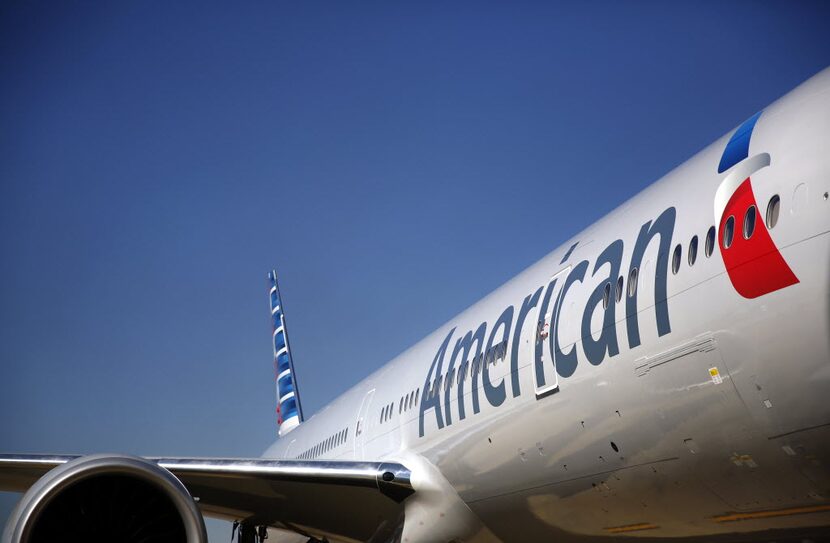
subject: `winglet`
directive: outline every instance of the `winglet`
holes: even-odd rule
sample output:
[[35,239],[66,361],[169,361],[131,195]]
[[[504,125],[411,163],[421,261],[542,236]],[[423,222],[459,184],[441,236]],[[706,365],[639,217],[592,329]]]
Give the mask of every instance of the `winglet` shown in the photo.
[[277,403],[276,411],[279,436],[283,436],[299,425],[303,420],[301,405],[288,339],[283,308],[277,281],[277,271],[273,270],[268,273],[270,292],[270,304],[273,328],[272,341],[274,361]]

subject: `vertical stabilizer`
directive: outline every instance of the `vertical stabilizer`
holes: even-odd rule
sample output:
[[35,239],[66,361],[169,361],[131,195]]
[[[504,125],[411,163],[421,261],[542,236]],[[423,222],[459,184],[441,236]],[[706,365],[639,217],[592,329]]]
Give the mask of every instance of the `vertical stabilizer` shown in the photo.
[[268,275],[270,291],[270,305],[273,325],[272,342],[274,359],[277,405],[276,411],[279,436],[283,436],[301,423],[303,419],[301,406],[288,339],[283,308],[277,281],[276,271],[272,270]]

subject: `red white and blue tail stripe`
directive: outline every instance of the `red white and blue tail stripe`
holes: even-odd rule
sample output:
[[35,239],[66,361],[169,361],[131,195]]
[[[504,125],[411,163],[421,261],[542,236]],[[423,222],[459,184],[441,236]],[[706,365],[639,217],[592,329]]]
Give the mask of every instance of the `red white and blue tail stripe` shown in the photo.
[[301,405],[294,372],[293,362],[289,346],[282,303],[277,281],[276,271],[272,270],[268,274],[270,290],[270,304],[273,328],[272,341],[274,361],[277,403],[276,411],[279,436],[283,436],[299,425],[303,420]]

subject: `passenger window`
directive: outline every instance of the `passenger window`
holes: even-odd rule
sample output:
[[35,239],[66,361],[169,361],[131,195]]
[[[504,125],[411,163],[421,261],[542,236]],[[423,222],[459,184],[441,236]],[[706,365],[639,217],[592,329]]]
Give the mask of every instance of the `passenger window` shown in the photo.
[[602,303],[603,305],[603,309],[607,309],[610,300],[611,284],[610,282],[606,282],[603,293]]
[[688,258],[687,256],[689,267],[693,266],[696,260],[698,244],[698,238],[695,234],[690,241],[688,252]]
[[780,198],[778,195],[774,195],[770,200],[768,204],[766,216],[766,224],[769,229],[774,228],[777,223],[779,217],[780,205]]
[[715,236],[715,227],[711,226],[707,233],[705,244],[705,255],[707,258],[711,256],[713,252],[714,248]]
[[728,249],[732,244],[734,232],[734,228],[735,220],[734,216],[729,216],[725,224],[723,235],[723,244],[724,248]]
[[682,254],[682,248],[679,243],[675,248],[673,253],[672,262],[672,273],[677,274],[680,266]]
[[744,218],[743,229],[743,235],[745,239],[750,239],[754,233],[756,217],[756,209],[754,205],[748,208]]
[[623,292],[624,280],[622,276],[619,276],[617,280],[616,287],[616,302],[620,302],[622,298],[623,294]]
[[418,403],[420,393],[420,389],[419,386],[416,390],[415,398],[414,403],[416,406]]
[[635,266],[630,272],[628,282],[629,280],[628,289],[628,296],[632,297],[636,294],[637,288],[638,270]]
[[403,397],[401,397],[399,403],[399,414],[401,414],[403,410]]

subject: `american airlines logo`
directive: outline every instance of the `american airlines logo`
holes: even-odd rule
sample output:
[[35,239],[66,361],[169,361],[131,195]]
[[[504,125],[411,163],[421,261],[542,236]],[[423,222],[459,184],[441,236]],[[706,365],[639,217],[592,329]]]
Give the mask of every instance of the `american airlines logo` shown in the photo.
[[[749,144],[756,122],[761,115],[760,111],[741,125],[731,137],[723,153],[718,169],[718,173],[728,172],[717,190],[714,205],[715,222],[718,226],[718,236],[720,251],[731,282],[736,291],[745,298],[755,298],[786,287],[799,282],[772,239],[763,220],[756,220],[758,207],[752,186],[750,175],[765,167],[770,165],[770,154],[762,153],[749,157]],[[736,220],[744,223],[743,232],[735,233]],[[751,219],[751,232],[747,232],[747,221]]]
[[[576,342],[560,342],[563,311],[574,302],[568,294],[577,283],[598,283],[589,295],[578,323],[581,346],[588,363],[599,366],[605,358],[618,355],[620,351],[617,330],[617,306],[622,305],[609,300],[612,285],[617,283],[622,266],[624,243],[618,238],[603,249],[592,266],[588,260],[583,260],[554,276],[549,283],[528,294],[521,303],[506,307],[490,328],[484,321],[473,330],[456,332],[456,328],[451,329],[437,351],[426,376],[420,403],[419,422],[419,435],[424,436],[425,415],[432,411],[439,429],[480,411],[482,400],[497,408],[504,403],[509,392],[514,398],[521,394],[518,369],[522,330],[530,326],[536,339],[533,362],[537,389],[546,388],[545,360],[555,360],[555,374],[564,378],[572,376],[579,362]],[[654,280],[654,316],[658,335],[662,336],[671,332],[667,298],[667,282],[670,248],[676,220],[676,209],[670,206],[654,220],[644,223],[638,233],[626,273],[630,282],[636,285],[647,249],[653,240],[658,244]],[[625,323],[628,347],[633,348],[641,344],[637,288],[629,288],[625,296]],[[498,360],[509,349],[510,372],[498,382],[492,382],[490,361]],[[595,313],[599,313],[602,325],[597,338],[591,332]],[[541,321],[528,320],[529,315],[541,315]],[[546,359],[543,355],[545,342],[550,354]],[[572,246],[563,260],[563,264],[573,250]],[[457,400],[453,414],[453,393]],[[551,315],[550,322],[545,321],[545,315]],[[468,413],[467,390],[470,397]]]
[[[555,275],[549,283],[528,294],[521,303],[506,307],[491,327],[486,321],[469,331],[450,330],[438,349],[425,378],[419,413],[419,436],[424,436],[426,415],[431,412],[439,430],[480,412],[483,400],[495,407],[502,405],[510,393],[514,398],[522,394],[518,370],[522,333],[526,327],[535,327],[535,346],[532,360],[536,391],[558,389],[558,379],[573,376],[580,360],[576,343],[581,344],[585,360],[595,366],[620,353],[617,326],[617,306],[624,307],[627,344],[630,350],[640,345],[640,319],[647,318],[649,311],[639,312],[637,283],[642,279],[644,255],[653,241],[658,245],[653,279],[654,321],[658,337],[671,333],[667,294],[669,260],[676,219],[676,208],[670,207],[654,219],[641,224],[626,272],[629,288],[623,294],[621,273],[624,244],[622,239],[617,239],[604,248],[593,263],[583,260]],[[758,208],[749,176],[771,163],[769,154],[763,153],[749,157],[749,143],[760,112],[742,124],[730,138],[719,164],[718,173],[728,172],[716,191],[714,207],[718,244],[729,279],[736,291],[745,298],[755,298],[797,283],[797,279],[771,238],[763,220],[753,220]],[[578,283],[596,284],[582,309],[576,340],[560,342],[563,309],[576,303],[568,293]],[[491,376],[491,363],[504,358],[509,353],[510,370],[495,382]],[[752,221],[752,232],[735,233],[735,220],[748,221],[748,213]],[[608,298],[613,284],[617,284],[617,302],[625,298],[624,306]],[[555,375],[545,371],[545,365],[552,362]],[[576,244],[564,254],[563,265],[574,250]],[[596,327],[598,313],[602,325]],[[567,320],[575,319],[571,310]],[[535,315],[542,316],[537,323]]]

